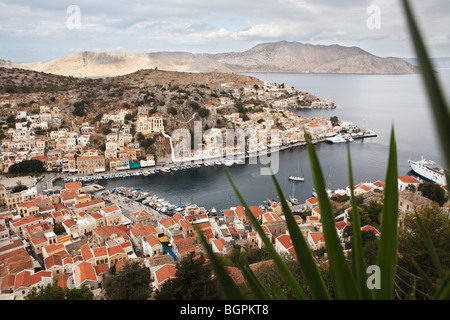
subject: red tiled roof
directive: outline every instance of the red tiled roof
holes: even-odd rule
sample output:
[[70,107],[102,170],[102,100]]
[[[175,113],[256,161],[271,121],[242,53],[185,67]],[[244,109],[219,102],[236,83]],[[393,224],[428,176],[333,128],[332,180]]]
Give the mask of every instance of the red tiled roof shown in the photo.
[[171,264],[168,264],[164,265],[155,271],[155,280],[159,283],[161,283],[170,278],[175,277],[176,271],[176,266],[175,266]]
[[412,184],[420,184],[420,181],[415,178],[411,176],[400,176],[397,178],[401,181],[405,183]]
[[87,281],[97,281],[97,277],[94,269],[91,263],[85,261],[80,263],[73,268],[73,274],[75,282],[75,285],[78,286]]

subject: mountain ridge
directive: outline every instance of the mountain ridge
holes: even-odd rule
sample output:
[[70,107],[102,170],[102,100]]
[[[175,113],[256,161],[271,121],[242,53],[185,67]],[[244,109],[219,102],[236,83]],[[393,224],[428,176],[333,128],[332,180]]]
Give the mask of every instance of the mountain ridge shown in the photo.
[[85,51],[69,55],[47,62],[14,63],[8,60],[0,60],[0,66],[11,68],[18,68],[67,76],[82,77],[101,77],[118,76],[132,73],[142,69],[157,69],[171,71],[200,73],[215,72],[229,73],[240,72],[300,72],[323,73],[350,73],[403,74],[418,73],[418,68],[400,58],[391,57],[383,58],[372,54],[358,47],[347,47],[335,44],[331,45],[315,45],[296,42],[280,41],[259,44],[243,52],[228,52],[212,54],[204,53],[194,53],[179,51],[167,51],[144,53],[130,53],[119,51],[109,51],[99,52]]

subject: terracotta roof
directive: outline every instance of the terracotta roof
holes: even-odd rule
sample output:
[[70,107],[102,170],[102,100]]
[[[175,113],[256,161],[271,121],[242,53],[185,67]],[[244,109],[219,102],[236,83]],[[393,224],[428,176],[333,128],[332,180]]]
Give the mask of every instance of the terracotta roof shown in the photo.
[[312,197],[308,199],[305,201],[311,204],[315,204],[318,203],[318,199],[316,197]]
[[74,181],[76,182],[71,182],[65,183],[65,189],[78,189],[82,188],[82,183],[78,181]]
[[309,234],[311,237],[314,243],[318,243],[319,241],[324,242],[325,242],[325,240],[323,232],[310,232]]
[[148,244],[152,247],[156,245],[161,245],[161,244],[158,239],[154,236],[152,235],[148,235],[147,237],[146,235],[146,240]]
[[415,178],[411,176],[400,176],[397,178],[401,181],[405,183],[412,184],[420,184],[420,181]]
[[31,275],[30,279],[29,286],[31,286],[42,281],[42,278],[47,277],[45,278],[50,278],[52,277],[52,273],[50,271],[42,270],[32,275]]
[[89,201],[82,203],[76,204],[75,207],[76,208],[78,209],[88,207],[94,205],[104,204],[104,201],[101,199],[97,199]]
[[278,237],[277,238],[278,242],[287,250],[293,246],[292,243],[291,239],[289,235],[288,235],[285,234]]
[[111,247],[109,247],[107,249],[109,257],[111,257],[118,254],[126,254],[126,253],[123,247],[119,245]]
[[117,211],[121,211],[121,209],[116,205],[111,205],[113,206],[109,206],[102,209],[103,212],[107,213],[111,213]]
[[55,254],[45,258],[44,264],[45,262],[45,267],[47,270],[50,269],[55,266],[61,266],[61,268],[63,264],[62,261],[62,256],[58,254]]
[[94,257],[93,253],[91,249],[87,243],[80,248],[82,257],[86,261],[88,261]]
[[97,276],[93,267],[91,263],[87,262],[81,262],[73,268],[73,275],[75,282],[75,286],[79,286],[85,282],[88,281],[97,281]]
[[22,271],[16,275],[15,282],[14,290],[17,290],[21,288],[25,288],[29,287],[30,280],[31,276],[31,271],[27,270],[24,270]]
[[98,258],[98,257],[107,256],[107,251],[106,246],[102,246],[100,247],[96,247],[92,248],[92,252],[95,257]]
[[176,266],[175,266],[171,264],[167,264],[162,266],[155,271],[155,281],[156,279],[157,283],[161,283],[170,278],[171,278],[175,277],[176,271]]

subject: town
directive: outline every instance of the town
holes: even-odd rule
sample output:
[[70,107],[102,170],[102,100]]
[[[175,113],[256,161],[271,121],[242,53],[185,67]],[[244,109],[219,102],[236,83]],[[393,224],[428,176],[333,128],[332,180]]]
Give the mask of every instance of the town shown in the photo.
[[[152,290],[157,290],[169,279],[175,277],[177,263],[192,253],[199,254],[204,251],[194,230],[200,230],[207,238],[214,253],[225,256],[237,245],[249,249],[264,248],[260,236],[253,228],[242,205],[231,206],[219,214],[200,205],[190,204],[180,207],[164,205],[156,195],[142,194],[136,190],[105,190],[90,181],[95,179],[136,174],[152,174],[159,170],[171,170],[178,167],[178,162],[191,162],[195,165],[212,165],[230,154],[245,158],[253,152],[274,148],[287,148],[305,143],[305,133],[316,143],[341,134],[356,138],[376,135],[373,131],[344,120],[315,117],[311,119],[292,112],[292,108],[336,108],[332,102],[311,97],[283,84],[255,84],[236,88],[232,82],[225,82],[216,91],[210,90],[211,100],[184,100],[183,104],[175,101],[195,86],[169,89],[148,96],[161,94],[160,98],[141,104],[139,100],[133,108],[121,106],[114,111],[96,112],[92,120],[84,118],[86,103],[79,99],[71,104],[71,112],[67,113],[67,105],[42,104],[39,93],[29,104],[7,93],[0,97],[2,127],[0,165],[2,175],[0,191],[0,287],[2,299],[22,300],[34,288],[40,290],[48,285],[69,288],[88,287],[97,299],[104,298],[103,280],[113,269],[116,274],[128,264],[136,262],[150,270]],[[281,205],[275,200],[263,204],[250,206],[251,212],[258,220],[277,251],[282,255],[295,256]],[[291,203],[298,225],[312,251],[322,250],[325,245],[318,199],[312,195],[304,204]],[[189,149],[189,154],[174,155],[169,136],[181,123],[174,120],[186,105],[193,111],[183,117],[185,125],[193,125],[199,117],[208,126],[197,149]],[[400,228],[405,214],[432,205],[432,201],[417,191],[422,181],[409,176],[399,176],[398,181],[399,190]],[[368,203],[382,203],[384,182],[356,184],[354,193]],[[256,135],[247,140],[243,150],[233,145],[229,151],[223,143],[226,128],[255,131]],[[351,213],[349,201],[336,208],[336,228],[344,247],[348,237],[345,232]],[[330,199],[338,203],[350,195],[349,187],[330,193]],[[379,237],[378,225],[366,224],[361,228]],[[237,283],[243,282],[239,269],[228,268]],[[57,179],[64,179],[64,187],[57,191],[52,184]],[[275,128],[279,130],[275,140],[268,133]],[[50,101],[55,100],[51,93],[43,96]],[[25,171],[36,165],[37,171]],[[448,186],[441,186],[446,193]]]

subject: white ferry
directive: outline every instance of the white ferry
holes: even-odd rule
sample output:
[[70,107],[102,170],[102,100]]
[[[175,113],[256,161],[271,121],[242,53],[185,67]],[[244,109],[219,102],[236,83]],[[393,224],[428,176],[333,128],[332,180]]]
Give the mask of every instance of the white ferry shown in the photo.
[[355,140],[353,138],[349,136],[337,135],[337,136],[326,138],[327,142],[332,143],[338,143],[351,142]]
[[420,176],[426,179],[439,184],[445,185],[447,184],[445,174],[445,170],[440,166],[433,161],[422,158],[422,160],[418,161],[408,160],[409,165],[414,172]]

